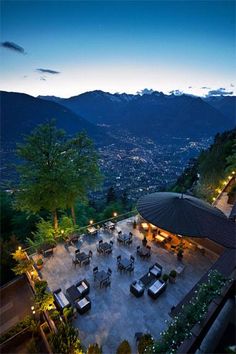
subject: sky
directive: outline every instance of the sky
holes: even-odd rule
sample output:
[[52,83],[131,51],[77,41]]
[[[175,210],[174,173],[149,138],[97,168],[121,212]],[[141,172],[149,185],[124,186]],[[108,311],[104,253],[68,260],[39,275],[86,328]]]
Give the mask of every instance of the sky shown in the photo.
[[1,1],[0,74],[1,79],[0,90],[23,92],[34,96],[41,95],[53,95],[63,97],[74,96],[83,92],[99,89],[113,93],[118,92],[136,93],[146,88],[165,92],[184,92],[197,95],[217,94],[235,94],[236,32],[235,20],[236,6],[234,1],[114,1],[8,1]]

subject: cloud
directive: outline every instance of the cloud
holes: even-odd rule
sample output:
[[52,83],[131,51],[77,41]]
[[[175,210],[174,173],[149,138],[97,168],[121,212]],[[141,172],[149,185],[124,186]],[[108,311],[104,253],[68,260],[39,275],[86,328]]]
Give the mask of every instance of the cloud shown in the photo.
[[233,95],[233,91],[226,91],[226,88],[218,88],[220,89],[210,90],[207,95],[208,96],[220,96],[229,95]]
[[205,89],[210,90],[211,88],[210,87],[202,86],[201,89]]
[[37,68],[39,69],[35,69],[39,72],[41,73],[54,74],[52,75],[56,74],[60,74],[60,72],[58,71],[53,70],[49,69]]
[[142,95],[147,94],[151,94],[155,91],[152,89],[144,88],[143,90],[137,91],[137,94]]
[[21,54],[26,54],[25,49],[22,47],[13,42],[5,41],[6,42],[2,42],[1,45],[4,48],[17,52]]
[[40,81],[46,81],[46,78],[42,76],[40,77]]
[[174,90],[169,91],[169,93],[174,95],[178,96],[183,94],[183,91],[181,91],[178,89]]

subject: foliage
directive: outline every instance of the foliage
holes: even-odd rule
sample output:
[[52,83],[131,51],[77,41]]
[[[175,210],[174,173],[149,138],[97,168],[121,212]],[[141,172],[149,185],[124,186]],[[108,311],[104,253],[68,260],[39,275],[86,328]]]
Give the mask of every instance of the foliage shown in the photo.
[[51,319],[55,321],[59,319],[60,315],[59,311],[58,311],[54,309],[54,310],[51,311],[50,314]]
[[129,342],[126,340],[125,340],[121,342],[117,349],[117,352],[115,353],[120,354],[131,354],[131,348]]
[[162,279],[163,281],[167,282],[169,278],[169,275],[167,274],[163,274]]
[[34,299],[35,303],[36,306],[39,311],[44,311],[49,309],[52,307],[54,300],[52,293],[51,294],[48,290],[47,292],[47,282],[45,281],[37,281],[35,284],[35,295]]
[[207,282],[200,284],[195,292],[194,296],[187,305],[183,305],[179,316],[175,316],[173,320],[169,323],[168,327],[165,331],[161,333],[161,339],[153,345],[146,348],[146,353],[150,354],[165,353],[175,353],[178,348],[183,342],[187,338],[191,337],[191,330],[195,324],[200,322],[204,317],[207,312],[208,307],[211,302],[216,296],[221,294],[222,288],[227,284],[226,280],[218,271],[214,270],[209,272]]
[[29,342],[27,344],[26,349],[28,354],[36,354],[40,353],[39,345],[38,345],[36,340],[33,336],[33,338],[31,338]]
[[116,193],[114,187],[110,187],[108,190],[107,195],[107,204],[112,203],[110,202],[115,202],[117,199]]
[[25,259],[20,260],[18,261],[16,266],[12,268],[12,269],[16,275],[20,275],[25,274],[25,273],[30,271],[31,270],[34,263],[32,259],[25,258]]
[[150,346],[153,345],[153,337],[149,334],[144,334],[140,339],[138,345],[138,352],[139,354],[143,354],[145,353],[145,349]]
[[29,316],[28,316],[23,319],[23,320],[19,322],[13,327],[3,335],[0,338],[0,343],[2,343],[4,342],[24,329],[25,329],[29,327],[30,331],[31,329],[31,328],[36,326],[37,325],[35,321]]
[[175,278],[176,278],[177,274],[177,273],[175,270],[171,270],[169,274],[170,277]]
[[87,353],[85,354],[102,354],[102,348],[100,347],[99,346],[96,342],[95,344],[90,344],[87,350]]
[[46,244],[54,245],[55,243],[55,231],[53,227],[52,226],[50,221],[45,221],[45,220],[41,218],[37,225],[37,231],[33,233],[33,241],[29,238],[27,238],[28,243],[33,249],[38,251]]
[[24,251],[20,248],[18,248],[13,254],[12,252],[12,256],[15,261],[19,262],[24,260],[27,259],[27,255],[26,255],[25,251]]
[[58,331],[55,335],[54,333],[50,335],[50,342],[52,346],[53,350],[54,353],[67,354],[82,354],[82,349],[80,341],[78,337],[78,330],[74,328],[71,324],[67,323],[65,324],[61,323],[58,328]]
[[73,222],[72,218],[69,217],[64,215],[62,217],[59,222],[59,231],[63,238],[65,238],[70,235],[74,233],[77,229]]
[[64,131],[57,129],[53,121],[47,124],[40,125],[26,138],[23,144],[18,145],[18,155],[22,162],[18,169],[20,176],[19,192],[17,194],[17,204],[19,209],[36,213],[43,209],[50,211],[53,216],[55,231],[58,227],[57,210],[62,209],[71,208],[79,197],[82,200],[86,198],[87,191],[96,187],[100,180],[100,175],[97,162],[98,158],[93,146],[92,141],[83,133],[79,134],[75,137],[70,139],[67,138]]
[[18,241],[15,236],[10,236],[8,240],[4,241],[0,238],[0,242],[1,266],[1,275],[0,280],[2,285],[9,281],[10,280],[15,277],[15,275],[12,269],[15,265],[16,263],[13,258],[12,256],[12,252],[17,248],[19,244]]
[[71,307],[67,308],[67,307],[63,309],[63,315],[66,322],[71,319],[72,319],[74,313],[74,309]]
[[42,266],[43,265],[43,261],[42,258],[39,258],[37,261],[37,266]]
[[170,190],[177,192],[182,192],[190,189],[197,197],[212,201],[217,194],[217,189],[224,186],[224,182],[231,173],[236,170],[236,129],[216,135],[213,144],[206,150],[201,152],[197,160],[191,162],[190,164],[179,178],[176,183]]

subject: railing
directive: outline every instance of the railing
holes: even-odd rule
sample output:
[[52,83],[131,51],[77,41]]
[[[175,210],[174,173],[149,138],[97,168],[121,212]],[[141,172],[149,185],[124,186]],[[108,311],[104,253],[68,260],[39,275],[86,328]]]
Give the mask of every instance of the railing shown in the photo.
[[[100,226],[101,227],[102,226],[109,221],[118,222],[128,218],[136,215],[138,213],[136,209],[125,213],[106,219],[93,223],[94,222],[87,224],[89,225],[83,226],[81,227],[76,230],[76,233],[81,234],[87,233],[87,229],[92,226],[96,227]],[[27,252],[28,255],[32,255],[36,252],[35,251],[32,245],[28,247],[24,248],[23,251]],[[55,240],[58,240],[62,238],[64,236],[61,234],[55,236]]]

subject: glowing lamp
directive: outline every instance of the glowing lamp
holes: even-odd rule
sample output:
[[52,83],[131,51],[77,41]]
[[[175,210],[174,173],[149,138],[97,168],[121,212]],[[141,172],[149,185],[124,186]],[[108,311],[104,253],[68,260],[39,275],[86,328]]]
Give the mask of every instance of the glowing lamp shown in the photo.
[[93,224],[93,220],[91,220],[89,222],[91,226]]
[[117,216],[117,212],[114,212],[113,215],[115,218]]

